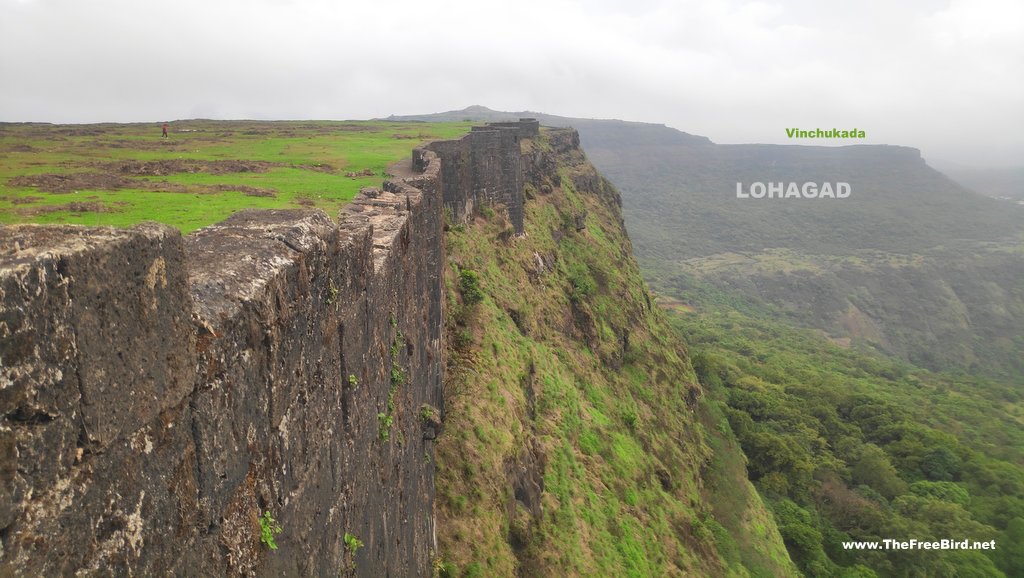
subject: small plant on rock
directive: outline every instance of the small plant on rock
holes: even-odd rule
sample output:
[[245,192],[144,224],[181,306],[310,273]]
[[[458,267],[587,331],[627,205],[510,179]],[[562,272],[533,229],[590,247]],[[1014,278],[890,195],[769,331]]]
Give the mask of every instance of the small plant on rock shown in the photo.
[[351,554],[351,569],[355,571],[356,565],[355,560],[355,556],[358,550],[365,544],[354,535],[347,532],[344,535],[344,542],[346,550]]
[[351,534],[346,532],[344,536],[344,542],[346,547],[352,554],[354,556],[358,550],[365,544],[355,536]]
[[274,550],[278,549],[274,536],[283,532],[282,528],[272,516],[270,510],[264,512],[263,516],[259,517],[259,521],[261,533],[260,539],[261,543],[265,544],[270,550]]
[[427,422],[431,422],[437,420],[437,412],[435,408],[427,404],[423,404],[420,409],[420,417],[422,421]]
[[378,436],[381,441],[388,441],[390,438],[390,430],[393,425],[394,417],[381,411],[378,415],[379,427]]

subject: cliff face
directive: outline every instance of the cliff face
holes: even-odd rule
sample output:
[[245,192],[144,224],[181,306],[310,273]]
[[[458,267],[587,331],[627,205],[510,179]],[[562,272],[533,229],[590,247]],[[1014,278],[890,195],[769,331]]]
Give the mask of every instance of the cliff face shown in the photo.
[[[182,239],[174,229],[154,224],[127,229],[25,226],[0,229],[0,574],[32,576],[98,571],[129,575],[426,575],[434,544],[432,447],[441,399],[441,208],[438,158],[426,151],[416,154],[421,173],[363,193],[343,211],[337,226],[321,211],[250,211]],[[272,551],[260,538],[268,530],[277,548]],[[345,545],[348,533],[364,546]]]
[[445,576],[562,576],[783,575],[794,574],[774,523],[747,481],[742,459],[713,452],[738,452],[723,418],[705,404],[685,352],[648,294],[624,229],[618,192],[585,158],[573,129],[549,129],[520,142],[525,195],[523,235],[508,213],[484,211],[468,221],[451,221],[446,234],[447,360],[445,434],[438,440],[438,494],[439,566]]

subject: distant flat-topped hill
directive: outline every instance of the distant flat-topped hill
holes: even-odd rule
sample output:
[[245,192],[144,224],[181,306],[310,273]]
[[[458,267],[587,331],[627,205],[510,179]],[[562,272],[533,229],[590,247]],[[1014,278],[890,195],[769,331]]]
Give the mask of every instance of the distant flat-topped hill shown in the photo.
[[591,119],[567,117],[531,111],[509,112],[493,110],[483,106],[473,105],[464,109],[438,113],[400,116],[392,115],[383,120],[399,122],[419,121],[424,122],[496,122],[516,120],[520,118],[534,118],[540,121],[542,125],[556,127],[574,127],[580,132],[581,140],[585,147],[589,144],[617,143],[622,145],[680,144],[709,145],[713,143],[706,137],[693,135],[659,124],[606,119]]
[[[767,248],[792,248],[817,253],[847,253],[858,250],[916,251],[964,239],[994,241],[1021,233],[1021,210],[1013,204],[977,195],[927,165],[916,149],[896,146],[862,145],[835,147],[776,145],[713,145],[703,146],[653,145],[626,148],[611,142],[590,145],[588,155],[622,188],[627,220],[634,228],[641,254],[684,251],[691,257],[730,251],[757,251]],[[746,193],[752,183],[800,184],[848,182],[852,190],[847,199],[765,198],[759,199],[737,198],[738,182]]]
[[[979,195],[931,167],[914,147],[880,145],[820,146],[748,144],[724,145],[662,125],[614,120],[577,119],[530,112],[505,113],[474,106],[463,110],[390,120],[500,120],[529,116],[549,125],[576,126],[589,159],[620,189],[627,227],[649,282],[658,290],[684,297],[705,282],[734,295],[771,305],[802,324],[819,328],[839,343],[869,346],[931,368],[959,367],[1024,373],[1024,347],[1018,340],[1024,326],[1024,297],[1019,288],[1024,269],[1024,205]],[[849,183],[849,198],[737,198],[737,182],[745,189],[753,183]]]
[[[528,115],[549,126],[573,126],[579,130],[583,147],[595,165],[621,189],[626,219],[640,256],[678,257],[682,251],[687,258],[729,251],[758,251],[765,248],[795,248],[821,253],[847,252],[859,249],[886,250],[919,250],[960,239],[993,241],[1022,233],[1023,211],[1005,202],[982,197],[928,166],[917,149],[902,146],[856,145],[839,147],[759,144],[719,145],[705,137],[689,134],[663,125],[615,120],[581,119],[531,112],[499,112],[478,105],[461,110],[414,116],[391,117],[387,120],[454,121],[508,120]],[[796,199],[737,199],[736,183],[771,182],[809,182],[849,182],[853,190],[850,198],[839,201]]]

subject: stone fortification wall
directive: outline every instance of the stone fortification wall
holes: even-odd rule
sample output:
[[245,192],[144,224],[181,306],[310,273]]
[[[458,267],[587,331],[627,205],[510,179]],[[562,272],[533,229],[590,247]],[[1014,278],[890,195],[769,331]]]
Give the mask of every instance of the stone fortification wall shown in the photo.
[[480,127],[474,127],[468,135],[456,141],[442,141],[429,144],[426,148],[436,153],[440,158],[445,207],[457,221],[466,221],[481,205],[501,205],[505,207],[517,234],[523,233],[523,170],[520,143],[522,139],[533,138],[539,136],[539,123],[534,119],[522,119],[518,122],[493,123]]
[[[318,210],[245,211],[184,238],[168,227],[149,223],[128,229],[36,226],[0,227],[0,575],[71,575],[81,571],[123,575],[427,575],[433,547],[433,445],[441,402],[441,212],[439,161],[433,152],[420,151],[415,159],[421,174],[362,193],[342,211],[338,226]],[[268,510],[281,526],[274,551],[262,544],[259,516]],[[364,543],[354,558],[344,545],[346,532]]]
[[[463,220],[484,204],[505,205],[517,231],[522,232],[523,174],[536,172],[535,161],[521,157],[520,141],[540,134],[535,120],[478,128],[460,140],[436,142],[412,152],[413,175],[364,191],[343,209],[337,224],[319,210],[244,211],[185,237],[165,225],[145,224],[128,229],[28,225],[0,227],[0,575],[39,576],[84,574],[214,576],[429,575],[434,542],[432,441],[441,425],[443,206]],[[261,517],[268,511],[281,527],[274,551],[261,542]],[[346,533],[364,543],[354,557],[344,542]]]

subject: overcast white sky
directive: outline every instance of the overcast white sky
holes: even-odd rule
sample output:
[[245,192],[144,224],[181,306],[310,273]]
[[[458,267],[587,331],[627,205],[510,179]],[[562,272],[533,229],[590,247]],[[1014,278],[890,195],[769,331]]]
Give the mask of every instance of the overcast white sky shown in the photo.
[[685,0],[518,0],[511,2],[424,0],[412,1],[244,0],[0,0],[0,121],[94,122],[99,121],[158,121],[189,118],[350,119],[451,110],[478,103],[499,110],[533,110],[568,116],[614,118],[662,123],[721,142],[787,143],[785,127],[863,128],[872,142],[921,147],[926,158],[976,165],[1024,165],[1024,3],[1017,0],[806,0],[697,2]]

